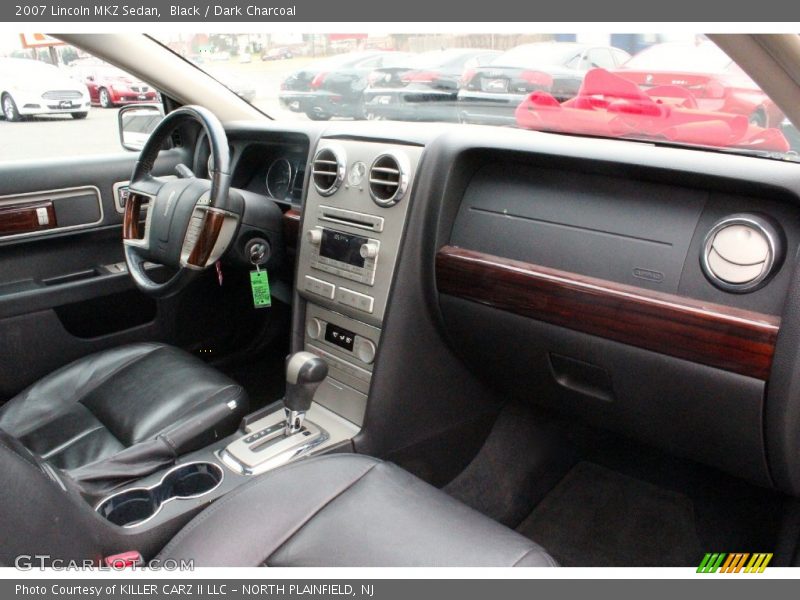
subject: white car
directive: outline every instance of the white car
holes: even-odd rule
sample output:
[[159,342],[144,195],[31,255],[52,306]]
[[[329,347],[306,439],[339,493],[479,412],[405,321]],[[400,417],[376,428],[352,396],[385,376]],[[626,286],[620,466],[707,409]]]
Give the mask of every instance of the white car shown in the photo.
[[90,106],[90,98],[88,90],[84,84],[76,81],[55,67],[37,60],[12,58],[2,58],[0,62],[0,104],[4,118],[9,121],[17,121],[26,116],[46,114],[69,114],[77,120],[87,117]]

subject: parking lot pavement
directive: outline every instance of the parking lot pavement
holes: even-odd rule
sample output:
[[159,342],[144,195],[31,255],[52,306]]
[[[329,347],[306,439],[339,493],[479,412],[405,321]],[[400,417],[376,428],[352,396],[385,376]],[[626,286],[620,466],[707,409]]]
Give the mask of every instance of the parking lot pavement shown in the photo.
[[[87,118],[82,120],[75,120],[68,116],[42,116],[19,122],[0,121],[0,161],[94,155],[121,152],[117,122],[117,109],[107,109],[92,107]],[[281,81],[292,71],[309,62],[309,58],[299,58],[281,61],[263,62],[255,58],[252,63],[242,64],[232,61],[225,63],[211,63],[208,69],[224,73],[231,73],[240,85],[251,86],[257,92],[253,104],[262,111],[278,120],[306,120],[307,116],[282,109],[279,104],[278,97]]]
[[117,125],[117,110],[109,109],[91,108],[87,119],[76,120],[68,115],[47,117],[40,117],[18,122],[0,121],[0,161],[20,159],[51,158],[65,158],[77,155],[103,154],[112,151],[117,152],[121,150]]

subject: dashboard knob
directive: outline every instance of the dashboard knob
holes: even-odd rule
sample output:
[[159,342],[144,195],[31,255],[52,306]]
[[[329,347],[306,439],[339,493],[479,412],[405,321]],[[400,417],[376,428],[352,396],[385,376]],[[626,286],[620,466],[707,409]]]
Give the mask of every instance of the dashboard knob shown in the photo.
[[322,240],[322,231],[318,229],[312,229],[307,232],[307,238],[309,242],[313,245],[319,245]]
[[318,340],[323,336],[325,324],[321,320],[317,318],[313,318],[308,321],[306,331],[309,337],[314,340]]
[[372,242],[368,242],[361,245],[360,252],[360,256],[365,259],[369,259],[377,257],[379,249],[378,245]]
[[359,360],[367,364],[372,364],[375,358],[376,352],[376,347],[373,342],[365,338],[360,338],[359,342],[356,348],[356,354]]

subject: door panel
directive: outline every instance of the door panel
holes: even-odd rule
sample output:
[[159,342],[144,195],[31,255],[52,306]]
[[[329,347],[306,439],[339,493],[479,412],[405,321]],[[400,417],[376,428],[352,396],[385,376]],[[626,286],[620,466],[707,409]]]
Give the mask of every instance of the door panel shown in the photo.
[[[2,206],[25,207],[21,220],[26,229],[17,228],[0,235],[0,404],[43,376],[77,358],[104,349],[135,341],[160,341],[179,344],[203,358],[213,360],[244,348],[268,326],[273,313],[264,310],[255,312],[244,301],[249,293],[239,274],[226,275],[226,287],[220,290],[214,273],[207,273],[176,298],[156,301],[138,292],[125,269],[121,238],[122,219],[114,192],[114,185],[128,180],[138,155],[126,153],[111,156],[0,164],[0,225],[3,221]],[[182,147],[162,152],[152,173],[161,176],[173,175],[177,162],[191,163],[190,153]],[[154,279],[170,275],[161,268],[152,272]],[[46,217],[37,213],[37,208],[46,208]],[[48,226],[34,227],[46,219]]]
[[[9,398],[37,379],[72,360],[93,352],[128,342],[168,338],[165,325],[154,302],[136,291],[128,275],[118,267],[123,260],[121,240],[121,216],[114,206],[113,185],[130,177],[137,154],[121,153],[106,157],[15,162],[0,165],[0,341],[0,402]],[[159,175],[172,174],[175,166],[184,156],[184,151],[176,149],[162,153],[154,171]],[[6,228],[11,219],[4,219],[4,210],[8,216],[15,214],[17,226]]]

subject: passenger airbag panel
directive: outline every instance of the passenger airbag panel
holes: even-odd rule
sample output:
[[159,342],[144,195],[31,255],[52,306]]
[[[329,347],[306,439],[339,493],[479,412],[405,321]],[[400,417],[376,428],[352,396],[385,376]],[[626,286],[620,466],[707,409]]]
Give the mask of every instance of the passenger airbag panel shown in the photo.
[[681,274],[694,231],[708,195],[705,191],[629,179],[504,162],[487,164],[477,172],[466,191],[451,236],[451,245],[617,282],[673,293],[678,291]]

